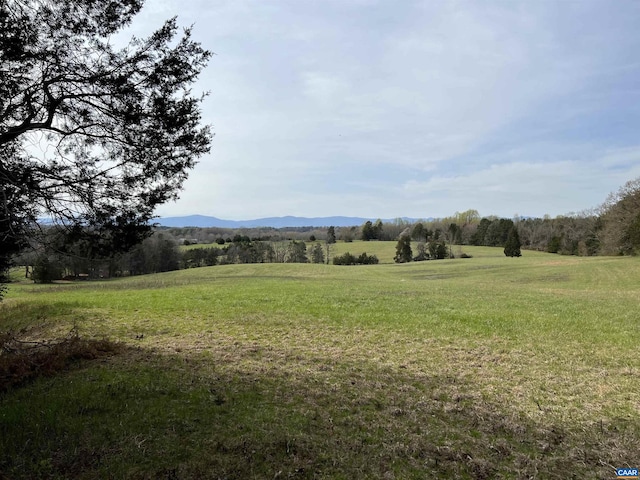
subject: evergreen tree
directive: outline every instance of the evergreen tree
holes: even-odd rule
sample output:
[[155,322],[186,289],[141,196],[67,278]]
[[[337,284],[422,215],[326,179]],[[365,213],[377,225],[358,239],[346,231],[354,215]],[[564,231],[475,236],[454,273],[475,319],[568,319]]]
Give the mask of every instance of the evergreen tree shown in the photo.
[[417,222],[414,226],[411,233],[412,239],[417,241],[420,242],[424,242],[426,239],[426,230],[424,226],[421,222]]
[[521,257],[521,244],[518,232],[515,224],[510,230],[505,244],[504,253],[506,256],[513,257]]
[[316,263],[320,264],[324,263],[325,258],[324,253],[322,246],[318,243],[311,248],[311,259],[312,263]]
[[431,259],[446,259],[449,255],[449,250],[446,244],[443,240],[438,241],[433,241],[429,243],[429,251]]
[[367,221],[362,227],[361,232],[361,239],[364,241],[368,241],[375,238],[375,233],[373,225],[371,221]]
[[328,244],[332,244],[336,243],[336,237],[335,228],[334,226],[330,226],[328,229],[327,234],[327,242]]
[[404,263],[412,261],[413,254],[411,248],[411,237],[407,234],[402,234],[399,239],[396,246],[396,254],[393,260],[397,263]]
[[383,224],[381,220],[382,219],[377,219],[375,223],[373,225],[373,238],[378,240],[382,240],[383,236]]

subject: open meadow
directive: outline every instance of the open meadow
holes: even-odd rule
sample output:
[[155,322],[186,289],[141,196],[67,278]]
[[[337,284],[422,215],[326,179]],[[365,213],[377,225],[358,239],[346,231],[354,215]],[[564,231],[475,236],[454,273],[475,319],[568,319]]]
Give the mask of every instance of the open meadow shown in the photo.
[[[0,332],[9,332],[23,342],[65,337],[73,330],[83,339],[110,340],[119,344],[73,355],[65,367],[0,391],[0,478],[266,479],[461,478],[614,479],[616,467],[640,465],[640,259],[628,257],[571,257],[525,251],[522,258],[506,258],[499,248],[463,247],[474,258],[392,264],[395,242],[370,242],[371,252],[380,256],[380,265],[255,264],[218,266],[103,281],[45,285],[14,282],[0,308]],[[357,242],[350,253],[359,254],[366,250]],[[339,243],[339,254],[350,248]]]

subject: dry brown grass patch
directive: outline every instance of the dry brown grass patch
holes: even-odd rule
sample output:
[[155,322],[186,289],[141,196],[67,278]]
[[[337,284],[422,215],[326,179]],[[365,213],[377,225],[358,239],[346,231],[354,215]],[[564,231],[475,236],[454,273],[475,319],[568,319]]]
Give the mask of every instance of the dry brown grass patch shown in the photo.
[[80,337],[76,329],[72,329],[65,337],[54,339],[36,339],[24,331],[17,335],[11,332],[0,333],[0,392],[4,391],[41,376],[50,376],[67,368],[73,363],[79,360],[88,360],[111,355],[122,349],[121,345],[105,339],[88,339]]

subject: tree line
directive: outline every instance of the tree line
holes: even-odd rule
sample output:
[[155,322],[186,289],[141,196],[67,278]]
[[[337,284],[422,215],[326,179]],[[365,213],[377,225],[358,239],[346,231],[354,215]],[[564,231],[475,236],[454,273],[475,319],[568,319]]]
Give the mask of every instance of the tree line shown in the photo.
[[[331,244],[339,240],[350,243],[355,239],[369,241],[397,240],[395,261],[400,263],[467,256],[454,247],[467,245],[503,247],[505,255],[515,257],[521,256],[521,248],[568,255],[633,255],[640,252],[640,179],[626,183],[618,192],[611,195],[598,211],[552,218],[517,218],[480,217],[475,210],[455,214],[448,218],[410,223],[400,219],[390,223],[366,221],[361,227],[298,229],[269,229],[266,236],[264,230],[249,229],[245,230],[216,229],[215,246],[195,246],[182,250],[178,247],[192,241],[175,236],[186,233],[184,229],[157,229],[153,235],[124,252],[108,250],[80,235],[72,242],[67,230],[57,226],[42,227],[42,232],[21,255],[14,257],[14,263],[25,266],[25,274],[39,283],[62,279],[97,278],[155,273],[197,267],[241,263],[329,263]],[[375,256],[346,254],[331,258],[335,265],[374,264],[379,262]],[[196,234],[210,229],[191,230],[187,233]],[[252,237],[248,233],[262,235]]]
[[84,243],[60,245],[56,243],[57,230],[53,227],[48,234],[48,241],[14,259],[16,264],[23,265],[25,276],[38,283],[48,283],[55,280],[70,280],[104,278],[157,273],[183,269],[227,264],[246,263],[325,263],[325,249],[317,242],[308,249],[305,241],[271,242],[239,237],[229,243],[219,247],[198,247],[181,250],[174,238],[162,231],[158,231],[128,251],[105,257],[94,257],[88,252]]
[[517,252],[516,245],[520,242],[522,249],[569,255],[591,256],[598,255],[640,255],[640,177],[628,182],[617,191],[609,195],[605,202],[598,208],[578,213],[559,216],[553,218],[546,216],[542,218],[516,217],[509,219],[492,216],[480,218],[474,210],[456,214],[451,217],[432,221],[419,222],[409,227],[405,233],[410,239],[430,245],[439,242],[443,242],[449,245],[464,245],[509,247],[506,254]]

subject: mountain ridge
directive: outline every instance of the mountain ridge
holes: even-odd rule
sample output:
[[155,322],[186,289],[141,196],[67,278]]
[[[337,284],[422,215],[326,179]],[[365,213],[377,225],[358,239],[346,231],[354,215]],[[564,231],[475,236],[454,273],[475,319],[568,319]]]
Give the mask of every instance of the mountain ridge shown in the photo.
[[[340,216],[318,217],[299,217],[295,216],[269,217],[247,220],[228,220],[206,215],[187,215],[189,216],[166,217],[157,218],[154,223],[159,226],[166,227],[183,228],[187,227],[208,228],[214,227],[221,228],[250,228],[269,227],[273,228],[320,227],[326,227],[330,226],[341,227],[359,226],[368,221],[375,222],[378,218]],[[396,217],[409,222],[415,222],[422,219],[416,219],[404,217]],[[392,222],[397,219],[380,219],[384,223]]]

